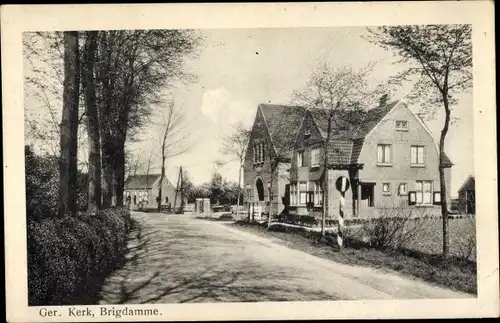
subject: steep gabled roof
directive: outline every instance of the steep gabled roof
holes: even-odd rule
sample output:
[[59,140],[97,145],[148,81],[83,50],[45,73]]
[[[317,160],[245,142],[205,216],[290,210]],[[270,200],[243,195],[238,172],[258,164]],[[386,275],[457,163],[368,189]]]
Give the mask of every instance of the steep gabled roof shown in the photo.
[[269,104],[260,104],[259,107],[262,112],[274,149],[279,157],[286,160],[290,159],[293,153],[293,147],[294,141],[300,129],[306,110],[304,107],[296,106]]
[[[351,110],[339,109],[334,111],[333,118],[331,125],[331,132],[328,156],[331,164],[340,165],[344,165],[357,164],[359,155],[366,135],[380,122],[397,103],[399,101],[394,101],[383,106],[371,109],[367,111],[359,110]],[[321,133],[325,139],[328,131],[328,112],[322,109],[314,109],[308,109]]]
[[[161,176],[161,174],[151,174],[147,175],[142,174],[138,175],[132,175],[128,177],[125,184],[125,188],[128,189],[145,189],[147,183],[147,189],[148,189],[152,188],[154,183],[158,181]],[[167,184],[172,185],[170,181],[165,177],[164,176],[164,181],[167,181]]]
[[396,105],[400,101],[393,101],[383,106],[379,106],[371,109],[367,111],[362,121],[357,129],[354,139],[364,139],[381,121]]
[[[388,103],[382,106],[378,106],[366,111],[360,110],[352,111],[339,109],[334,112],[334,119],[332,123],[332,134],[328,153],[329,159],[332,164],[344,165],[355,164],[359,163],[359,156],[363,146],[366,137],[384,118],[400,101],[396,100]],[[324,109],[308,109],[322,135],[325,139],[328,127],[328,119]],[[449,167],[453,165],[445,153],[444,158],[445,166]],[[429,131],[421,118],[418,115],[414,115],[427,131]]]
[[462,192],[461,191],[468,186],[471,181],[474,181],[474,185],[475,183],[475,177],[474,175],[470,175],[464,182],[460,188],[459,188],[458,192]]

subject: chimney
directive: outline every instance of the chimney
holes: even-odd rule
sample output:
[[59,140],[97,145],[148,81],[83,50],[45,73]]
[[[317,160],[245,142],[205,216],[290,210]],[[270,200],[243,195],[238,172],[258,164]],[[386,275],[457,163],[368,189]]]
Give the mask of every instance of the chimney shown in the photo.
[[382,107],[386,105],[388,100],[388,94],[383,94],[385,95],[382,95],[379,101],[379,107]]

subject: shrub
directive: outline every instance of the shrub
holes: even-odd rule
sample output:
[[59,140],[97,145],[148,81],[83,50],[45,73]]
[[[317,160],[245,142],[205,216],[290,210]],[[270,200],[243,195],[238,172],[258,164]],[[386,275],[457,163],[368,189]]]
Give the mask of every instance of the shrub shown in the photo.
[[378,216],[367,221],[363,222],[363,238],[373,247],[381,249],[389,248],[398,249],[402,248],[409,244],[416,236],[423,227],[428,223],[427,218],[422,216],[419,212],[410,209],[390,208],[380,209]]
[[130,225],[129,211],[125,208],[115,208],[101,211],[96,215],[90,215],[83,213],[78,213],[75,217],[53,218],[46,218],[39,221],[28,220],[28,291],[29,305],[51,305],[86,304],[91,303],[97,289],[101,284],[104,277],[122,257],[126,241],[126,235]]
[[227,213],[222,215],[217,219],[225,221],[228,220],[226,221],[234,220],[234,219],[231,213]]
[[304,215],[302,216],[300,216],[299,221],[300,224],[308,226],[313,226],[317,224],[317,222],[314,216]]
[[[57,215],[58,211],[59,177],[58,158],[54,156],[39,156],[34,154],[28,146],[25,146],[25,173],[26,195],[26,205],[28,217],[31,219],[38,220],[47,217]],[[77,205],[79,210],[84,210],[87,205],[87,187],[88,179],[87,174],[78,172],[77,177]]]

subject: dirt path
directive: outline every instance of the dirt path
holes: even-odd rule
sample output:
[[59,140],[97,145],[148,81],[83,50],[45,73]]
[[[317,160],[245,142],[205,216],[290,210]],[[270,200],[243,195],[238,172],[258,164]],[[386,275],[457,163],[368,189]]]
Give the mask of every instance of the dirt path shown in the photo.
[[232,228],[221,223],[196,219],[188,215],[164,215],[152,213],[133,213],[134,227],[130,234],[127,257],[124,265],[108,278],[101,293],[101,304],[132,303],[159,303],[256,301],[345,300],[431,298],[451,298],[472,297],[467,294],[459,293],[412,279],[368,268],[340,264],[299,251],[290,249],[271,240]]

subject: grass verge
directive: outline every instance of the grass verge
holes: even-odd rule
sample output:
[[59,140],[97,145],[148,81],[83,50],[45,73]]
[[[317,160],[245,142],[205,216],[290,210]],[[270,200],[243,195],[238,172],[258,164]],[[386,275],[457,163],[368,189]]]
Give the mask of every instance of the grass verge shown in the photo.
[[353,240],[346,243],[346,247],[340,250],[334,247],[335,235],[329,234],[323,239],[320,233],[274,225],[267,229],[267,224],[261,224],[244,221],[238,221],[227,225],[262,236],[275,238],[282,244],[290,248],[299,250],[320,257],[344,264],[364,266],[398,272],[404,275],[418,278],[430,283],[443,286],[454,290],[477,295],[477,267],[475,261],[461,259],[454,257],[443,259],[438,255],[408,249],[396,250],[380,250],[368,247],[362,242]]

